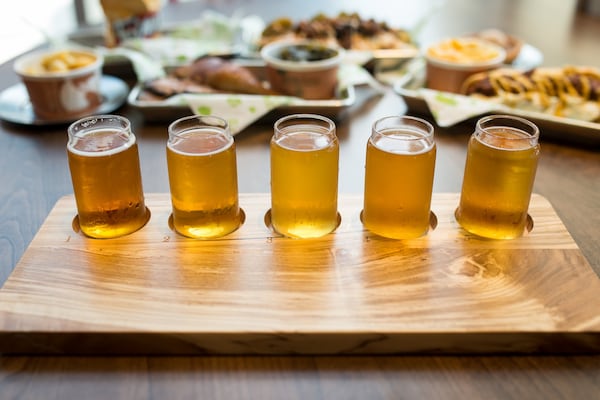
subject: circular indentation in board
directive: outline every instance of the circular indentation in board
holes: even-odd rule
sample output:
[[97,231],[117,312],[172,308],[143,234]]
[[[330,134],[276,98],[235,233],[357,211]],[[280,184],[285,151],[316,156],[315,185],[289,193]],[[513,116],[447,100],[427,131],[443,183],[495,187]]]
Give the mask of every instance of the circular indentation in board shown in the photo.
[[[430,211],[429,216],[429,225],[427,231],[423,232],[423,236],[427,234],[427,233],[436,229],[438,224],[438,219],[436,214],[432,211]],[[363,216],[363,212],[361,209],[360,216],[360,220],[364,225]]]
[[[533,230],[534,226],[534,221],[530,214],[528,213],[526,217],[525,228],[524,226],[523,236],[527,235]],[[458,207],[454,212],[454,216],[456,221],[458,221]]]
[[525,227],[524,234],[528,234],[533,230],[534,224],[533,218],[529,215],[531,214],[527,214],[526,224]]
[[142,224],[135,231],[129,232],[125,234],[112,237],[100,238],[90,236],[84,233],[81,229],[78,213],[73,219],[72,222],[72,230],[76,233],[83,235],[90,238],[97,239],[107,239],[121,237],[135,232],[143,228],[147,224],[151,217],[150,209],[146,206],[146,218]]

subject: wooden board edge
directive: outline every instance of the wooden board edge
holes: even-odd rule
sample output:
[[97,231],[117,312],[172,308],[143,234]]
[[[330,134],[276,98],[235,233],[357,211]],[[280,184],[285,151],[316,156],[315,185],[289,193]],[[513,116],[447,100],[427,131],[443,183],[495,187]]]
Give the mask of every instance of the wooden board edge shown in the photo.
[[409,354],[432,355],[492,355],[496,354],[511,355],[583,355],[600,354],[600,332],[524,332],[514,333],[492,332],[458,333],[404,333],[320,334],[258,333],[250,335],[246,333],[215,333],[209,334],[154,332],[133,332],[90,333],[72,332],[56,333],[40,332],[14,333],[0,332],[0,354],[9,355],[113,356],[160,355],[360,355],[405,355]]

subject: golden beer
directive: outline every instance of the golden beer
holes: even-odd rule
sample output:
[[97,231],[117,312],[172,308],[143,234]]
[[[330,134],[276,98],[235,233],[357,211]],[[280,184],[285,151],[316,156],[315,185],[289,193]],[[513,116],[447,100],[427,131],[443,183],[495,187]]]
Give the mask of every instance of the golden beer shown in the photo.
[[[176,121],[170,128],[170,136],[167,146],[167,160],[172,204],[173,208],[172,218],[174,230],[187,237],[206,239],[221,237],[234,231],[239,227],[241,215],[238,198],[237,172],[235,144],[226,127],[226,122],[220,119],[215,121],[222,121],[222,126],[200,125],[207,122],[214,121],[216,117],[191,117],[193,121]],[[199,119],[197,126],[188,129],[192,122]]]
[[[67,147],[68,160],[77,207],[80,230],[86,235],[95,238],[111,238],[125,235],[134,232],[143,226],[149,218],[144,199],[136,138],[130,130],[128,121],[121,117],[113,116],[102,116],[82,119],[69,127],[69,141]],[[122,122],[123,126],[116,126]]]
[[[433,138],[433,127],[425,121],[410,117],[388,117],[387,121],[381,120],[374,125],[374,131],[367,144],[365,174],[364,203],[362,215],[363,224],[370,231],[385,238],[404,239],[419,237],[427,232],[430,224],[430,211],[436,155],[436,148]],[[377,128],[378,123],[385,125],[384,129]]]
[[282,118],[275,125],[275,134],[271,141],[271,221],[273,229],[282,235],[294,238],[311,238],[323,236],[335,230],[338,224],[337,205],[339,146],[335,133],[335,126],[329,119],[319,116],[300,115]]
[[457,220],[464,229],[479,236],[497,239],[509,239],[521,236],[526,226],[528,209],[536,172],[539,150],[537,140],[539,133],[536,126],[528,121],[519,118],[512,124],[506,117],[501,121],[503,126],[493,126],[488,117],[479,123],[476,131],[469,142],[460,202],[456,214]]

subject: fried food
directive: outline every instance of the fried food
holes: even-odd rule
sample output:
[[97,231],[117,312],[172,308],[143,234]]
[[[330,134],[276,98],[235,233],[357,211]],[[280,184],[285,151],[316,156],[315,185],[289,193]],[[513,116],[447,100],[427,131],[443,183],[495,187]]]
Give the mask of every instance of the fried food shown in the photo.
[[557,116],[590,121],[600,121],[600,70],[592,67],[578,66],[567,66],[562,68],[537,68],[525,72],[508,68],[503,68],[483,73],[476,74],[468,78],[464,83],[461,90],[462,94],[483,98],[487,100],[494,101],[516,108],[542,112]]
[[144,88],[155,96],[147,96],[146,99],[160,100],[182,93],[214,93],[218,91],[208,86],[199,84],[189,79],[181,79],[174,76],[167,76],[165,77],[161,77],[145,83]]
[[165,98],[182,93],[233,93],[244,94],[273,95],[280,94],[272,90],[256,77],[249,69],[218,57],[209,56],[200,58],[188,65],[177,67],[166,77],[155,79],[144,84],[144,89],[157,96]]
[[406,30],[390,28],[385,22],[378,22],[373,19],[363,19],[356,13],[341,13],[336,17],[332,18],[320,13],[309,20],[305,20],[295,23],[288,17],[279,18],[270,23],[263,31],[259,45],[261,47],[276,40],[287,39],[302,39],[315,40],[353,50],[369,50],[396,49],[406,47],[414,47],[411,36]]
[[506,33],[498,29],[486,29],[472,35],[475,37],[502,47],[506,52],[506,57],[504,61],[506,64],[510,64],[516,59],[520,52],[523,45],[523,41],[517,37]]
[[175,71],[176,76],[180,76],[186,72],[190,74],[189,78],[198,83],[207,85],[221,91],[235,93],[267,95],[276,93],[267,87],[255,76],[248,69],[244,67],[218,57],[205,57],[197,60],[187,68],[183,67]]
[[38,64],[30,66],[27,70],[27,73],[34,75],[43,75],[49,73],[63,73],[85,67],[90,65],[97,61],[97,57],[93,54],[84,52],[67,50],[62,50],[50,54],[44,57]]

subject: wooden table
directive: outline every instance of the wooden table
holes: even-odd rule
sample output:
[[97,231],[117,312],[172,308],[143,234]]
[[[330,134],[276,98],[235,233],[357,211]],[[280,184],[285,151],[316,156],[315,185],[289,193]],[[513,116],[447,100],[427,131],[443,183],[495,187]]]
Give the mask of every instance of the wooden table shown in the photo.
[[[424,356],[298,357],[24,357],[0,356],[0,395],[1,399],[130,398],[323,398],[368,399],[387,398],[562,398],[567,399],[594,398],[600,396],[600,357],[596,355],[582,356],[463,356],[439,357]],[[543,52],[545,65],[581,64],[600,65],[597,39],[600,35],[600,20],[575,13],[574,1],[505,1],[483,2],[462,0],[449,2],[440,9],[429,10],[430,2],[392,5],[388,2],[331,2],[323,3],[295,1],[275,3],[265,1],[186,3],[170,6],[168,17],[175,19],[191,18],[209,6],[229,14],[240,4],[246,12],[259,14],[266,20],[287,14],[306,19],[320,10],[332,14],[340,10],[358,11],[398,26],[413,26],[418,18],[432,12],[419,38],[424,43],[444,36],[495,26],[520,36]],[[65,151],[66,127],[29,127],[2,122],[0,131],[0,283],[6,280],[58,199],[72,191]],[[542,132],[542,153],[534,190],[549,200],[596,273],[600,276],[600,242],[597,237],[600,220],[600,155],[597,148],[577,146],[565,141],[544,140]],[[391,90],[381,97],[375,97],[350,110],[348,117],[337,122],[341,150],[340,173],[340,192],[361,194],[364,169],[364,145],[373,121],[381,116],[408,112],[403,101]],[[268,145],[271,134],[271,124],[256,124],[236,136],[238,157],[240,192],[269,192]],[[166,125],[145,122],[140,113],[126,107],[117,111],[132,120],[139,142],[145,192],[164,193],[168,191],[165,154]],[[467,140],[473,128],[472,124],[462,124],[450,129],[436,129],[438,151],[434,192],[459,192]],[[17,82],[10,63],[0,66],[0,87],[5,88]]]

